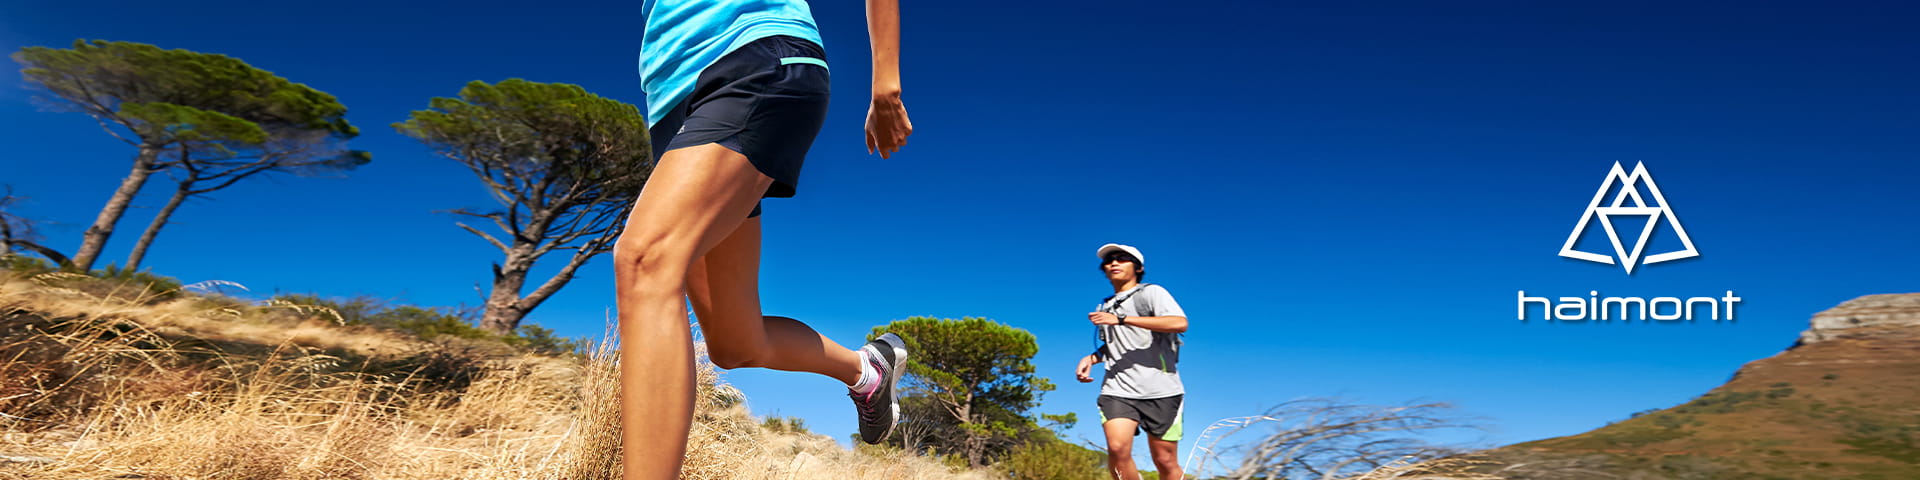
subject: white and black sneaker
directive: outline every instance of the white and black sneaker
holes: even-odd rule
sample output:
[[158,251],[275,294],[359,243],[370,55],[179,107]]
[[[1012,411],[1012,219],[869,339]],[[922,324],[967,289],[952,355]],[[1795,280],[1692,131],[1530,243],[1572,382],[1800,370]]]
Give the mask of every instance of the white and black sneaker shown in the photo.
[[888,332],[861,348],[862,356],[879,374],[879,383],[868,393],[850,392],[849,395],[855,404],[859,417],[859,432],[863,441],[870,444],[877,444],[883,441],[901,417],[895,387],[905,368],[908,353],[904,341],[894,334]]

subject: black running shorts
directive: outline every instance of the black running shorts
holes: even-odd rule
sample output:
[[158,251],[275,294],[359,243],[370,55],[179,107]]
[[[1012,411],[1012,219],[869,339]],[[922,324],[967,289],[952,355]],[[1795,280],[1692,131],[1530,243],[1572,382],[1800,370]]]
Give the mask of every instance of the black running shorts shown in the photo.
[[1102,395],[1096,400],[1102,416],[1101,424],[1113,419],[1131,419],[1137,421],[1140,429],[1149,435],[1162,440],[1178,442],[1182,437],[1182,427],[1183,395],[1153,399],[1137,399],[1125,398],[1108,395]]
[[763,197],[794,197],[804,157],[824,122],[829,97],[829,78],[823,48],[810,41],[788,36],[775,36],[756,40],[720,58],[701,72],[691,93],[650,129],[656,161],[669,150],[714,143],[744,155],[758,171],[774,180]]

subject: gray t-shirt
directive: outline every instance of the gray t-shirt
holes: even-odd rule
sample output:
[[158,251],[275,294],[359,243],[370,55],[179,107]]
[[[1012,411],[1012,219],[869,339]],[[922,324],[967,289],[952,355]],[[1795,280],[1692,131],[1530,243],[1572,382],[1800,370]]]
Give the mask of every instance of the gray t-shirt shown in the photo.
[[[1132,399],[1153,399],[1182,395],[1184,390],[1176,369],[1181,341],[1178,334],[1156,332],[1130,325],[1096,326],[1104,343],[1093,354],[1107,364],[1101,394]],[[1167,290],[1157,285],[1148,284],[1104,299],[1097,310],[1136,317],[1185,316],[1183,310]],[[1119,305],[1114,305],[1116,299],[1125,300]]]

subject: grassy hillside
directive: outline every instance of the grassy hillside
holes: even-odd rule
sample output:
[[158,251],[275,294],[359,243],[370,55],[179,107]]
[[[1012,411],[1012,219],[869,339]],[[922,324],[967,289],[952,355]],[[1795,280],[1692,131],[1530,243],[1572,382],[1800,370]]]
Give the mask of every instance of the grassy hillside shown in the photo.
[[[67,273],[21,273],[0,268],[0,479],[400,479],[618,479],[617,362],[606,344],[580,355],[544,334],[503,338],[480,334],[451,315],[418,308],[285,295],[264,303],[184,290],[176,281],[146,274],[115,272],[104,278]],[[744,395],[722,382],[704,356],[699,364],[696,415],[682,479],[949,480],[1100,478],[1104,454],[1056,440],[1025,446],[991,469],[967,470],[955,462],[881,447],[844,448],[831,437],[807,432],[796,419],[757,419],[749,415]],[[1344,480],[1489,479],[1497,477],[1457,473],[1473,462],[1450,459],[1424,464],[1397,463]]]
[[[116,281],[63,273],[28,275],[0,270],[0,451],[0,478],[295,479],[617,479],[617,365],[604,346],[587,355],[539,353],[504,341],[439,335],[428,341],[413,333],[365,325],[345,325],[337,311],[292,303],[253,304],[216,295],[194,295],[162,280],[155,284],[130,276]],[[973,479],[994,477],[990,472],[957,471],[929,459],[882,449],[846,450],[830,438],[750,416],[739,393],[718,380],[709,364],[699,368],[699,406],[683,479]]]
[[1515,479],[1920,479],[1920,326],[1873,326],[1848,330],[1841,338],[1801,345],[1742,367],[1729,382],[1679,406],[1652,411],[1582,434],[1514,445],[1493,451],[1495,458],[1514,465],[1504,473]]

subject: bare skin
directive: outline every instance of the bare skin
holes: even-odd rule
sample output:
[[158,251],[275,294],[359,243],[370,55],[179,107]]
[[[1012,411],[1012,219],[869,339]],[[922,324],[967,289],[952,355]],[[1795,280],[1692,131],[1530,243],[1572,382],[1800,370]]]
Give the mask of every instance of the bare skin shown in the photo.
[[[1116,480],[1136,480],[1140,478],[1131,450],[1139,424],[1136,419],[1114,418],[1102,424],[1108,447],[1110,476]],[[1148,443],[1151,456],[1161,479],[1182,480],[1185,474],[1178,463],[1178,442],[1149,436]],[[1102,270],[1107,276],[1116,294],[1139,286],[1139,271],[1133,262],[1118,260],[1109,260],[1102,263]],[[1185,316],[1130,317],[1125,320],[1127,325],[1165,333],[1181,333],[1186,331],[1188,320]],[[1092,382],[1091,367],[1102,362],[1096,355],[1088,355],[1079,360],[1075,374],[1077,381],[1084,383]],[[1088,317],[1091,324],[1104,326],[1120,324],[1117,315],[1106,312],[1089,312]]]
[[662,159],[634,211],[615,254],[622,347],[623,444],[647,447],[623,449],[628,478],[675,478],[678,474],[693,407],[691,338],[683,299],[691,299],[715,364],[723,368],[757,367],[818,373],[850,385],[859,378],[859,356],[794,319],[761,315],[757,279],[761,231],[759,218],[744,219],[771,180],[754,169],[744,156],[713,144],[670,151]]
[[[618,314],[621,343],[621,377],[624,477],[629,480],[676,478],[684,455],[693,407],[692,343],[684,301],[691,290],[686,283],[694,265],[736,230],[772,181],[754,169],[744,156],[713,144],[668,151],[656,167],[634,209],[615,250]],[[707,291],[734,291],[725,286]]]
[[1118,480],[1139,480],[1140,474],[1132,456],[1133,439],[1139,423],[1133,419],[1118,418],[1109,420],[1102,424],[1107,442],[1110,477]]
[[[795,319],[762,315],[758,291],[761,222],[746,217],[774,180],[757,171],[745,156],[717,145],[709,144],[670,150],[662,156],[637,202],[614,252],[620,339],[624,480],[664,480],[678,477],[693,414],[693,354],[685,301],[691,301],[715,364],[723,368],[757,367],[822,374],[850,385],[858,380],[861,370],[859,354],[824,337]],[[902,102],[898,66],[899,32],[897,0],[868,0],[868,20],[874,58],[872,99],[866,122],[867,151],[889,158],[903,146],[913,129]]]
[[1166,440],[1155,437],[1148,437],[1148,444],[1151,457],[1161,478],[1168,480],[1180,480],[1184,479],[1184,473],[1178,462],[1178,442]]
[[725,369],[752,367],[818,373],[852,385],[860,375],[859,357],[856,353],[820,335],[805,324],[791,318],[761,315],[757,278],[760,252],[761,222],[759,216],[748,219],[693,265],[687,278],[689,298],[709,346],[709,355],[716,366]]
[[[1110,420],[1102,424],[1104,432],[1108,441],[1110,476],[1117,480],[1136,480],[1140,478],[1137,466],[1133,459],[1131,450],[1135,433],[1139,427],[1138,421],[1122,418]],[[1165,440],[1150,436],[1147,441],[1151,457],[1161,478],[1171,480],[1180,480],[1185,475],[1177,461],[1178,442]]]

